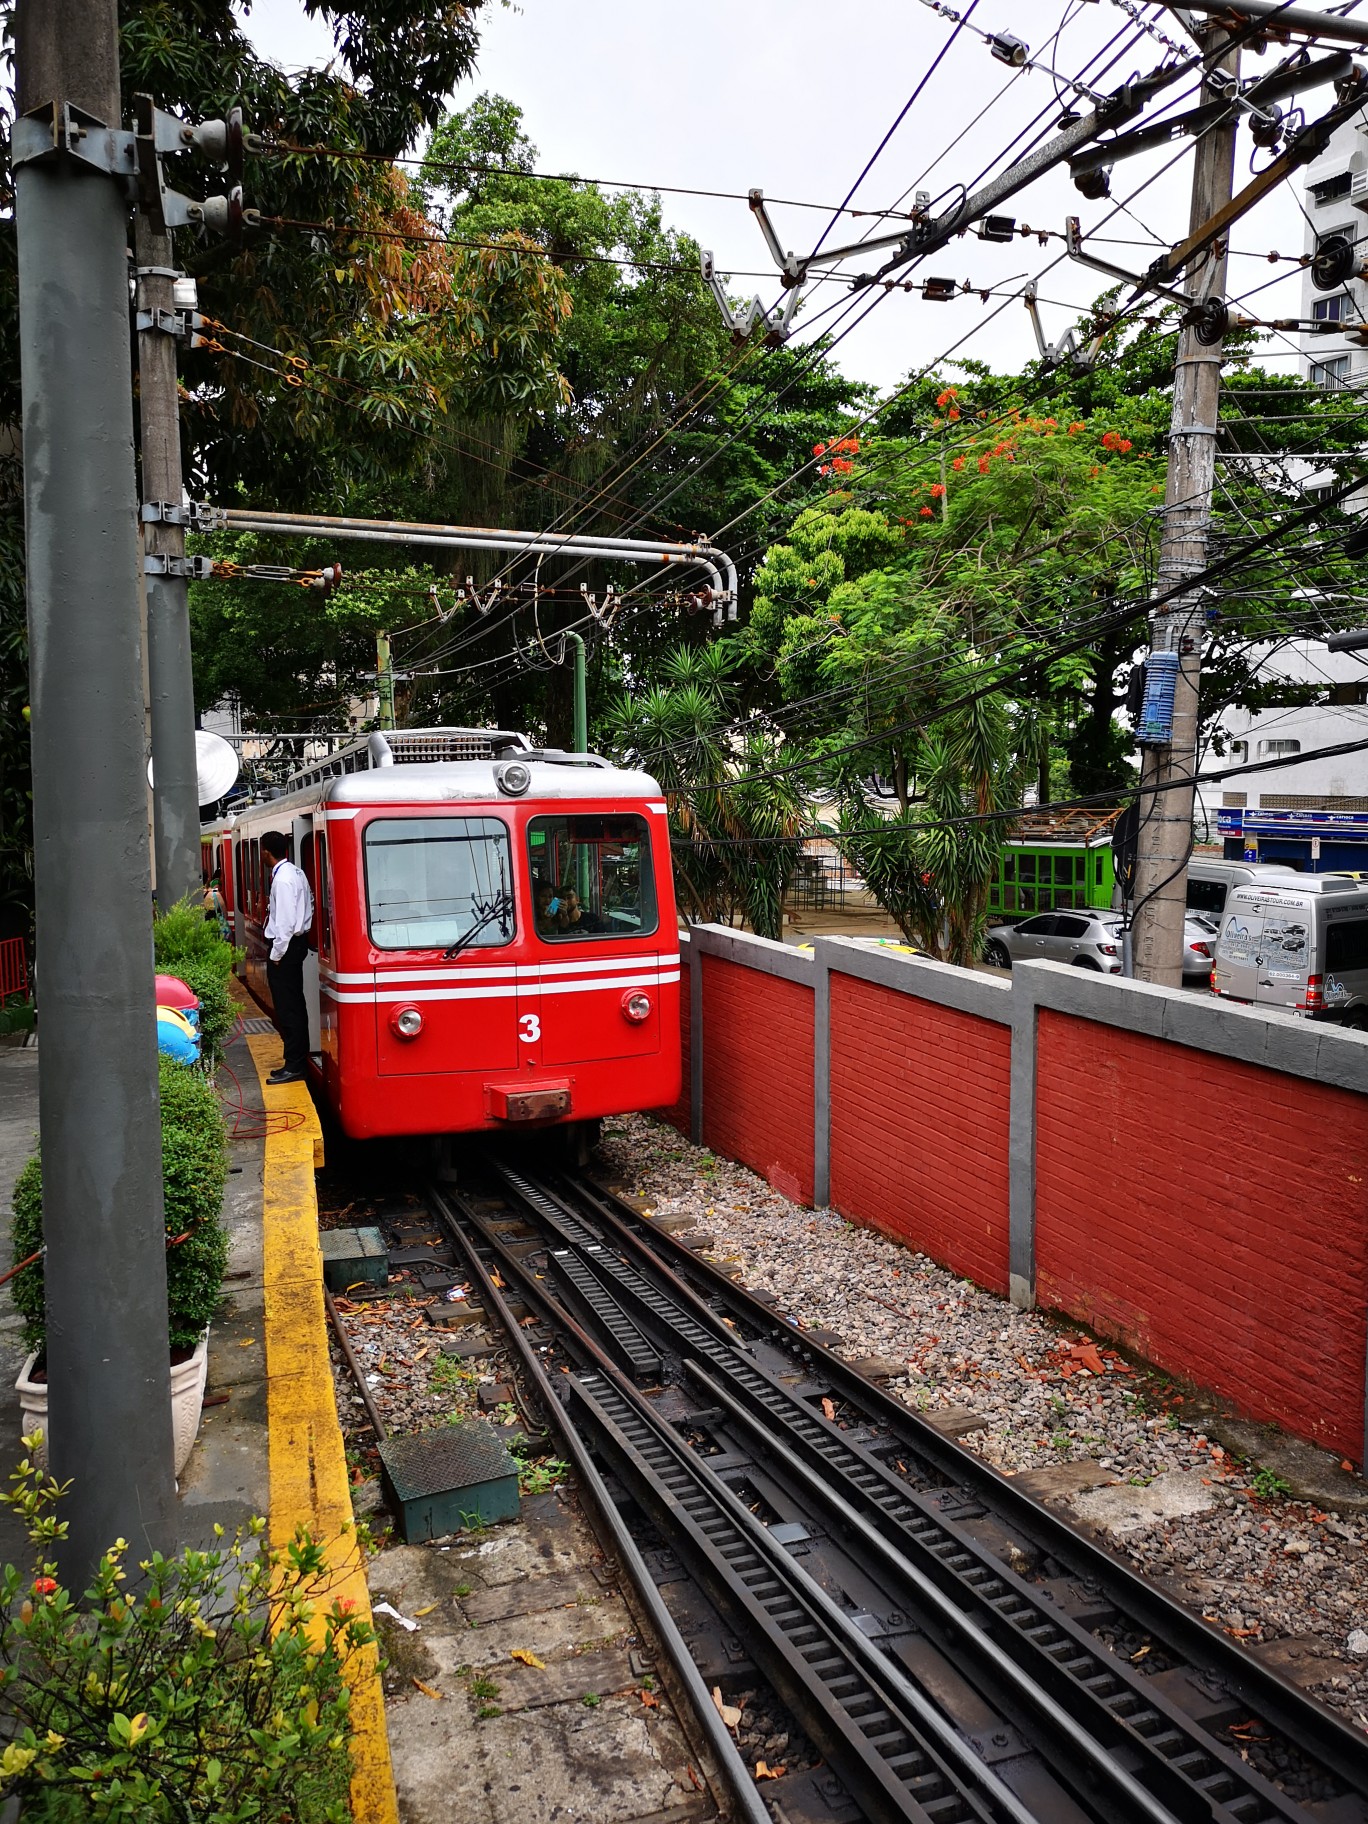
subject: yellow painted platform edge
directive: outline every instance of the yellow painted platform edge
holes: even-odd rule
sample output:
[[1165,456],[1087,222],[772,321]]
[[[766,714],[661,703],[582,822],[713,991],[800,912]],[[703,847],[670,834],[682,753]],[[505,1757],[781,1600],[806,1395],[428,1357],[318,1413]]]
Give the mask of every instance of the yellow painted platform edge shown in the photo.
[[[325,1162],[324,1141],[321,1124],[307,1084],[269,1085],[266,1072],[281,1062],[278,1036],[244,1035],[256,1064],[267,1111],[286,1110],[300,1115],[312,1141],[314,1167],[321,1169]],[[268,1008],[258,1002],[249,987],[236,975],[229,978],[229,994],[246,1017],[270,1017]],[[270,1047],[273,1061],[263,1069],[255,1047],[260,1042]]]
[[[247,1037],[268,1111],[307,1107],[308,1121],[266,1137],[263,1176],[263,1273],[269,1468],[269,1533],[273,1545],[286,1545],[301,1526],[327,1547],[330,1566],[329,1598],[351,1603],[354,1617],[369,1624],[372,1619],[367,1583],[352,1524],[352,1506],[343,1439],[336,1409],[324,1305],[314,1165],[322,1134],[305,1085],[269,1086],[265,1078],[282,1056],[277,1035]],[[376,1647],[356,1656],[350,1672],[354,1764],[350,1798],[356,1824],[399,1824]]]

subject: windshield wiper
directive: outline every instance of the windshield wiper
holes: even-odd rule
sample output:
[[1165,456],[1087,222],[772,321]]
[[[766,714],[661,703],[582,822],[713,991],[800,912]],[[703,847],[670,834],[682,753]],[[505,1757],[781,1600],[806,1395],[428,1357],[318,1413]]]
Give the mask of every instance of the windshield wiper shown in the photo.
[[478,905],[473,908],[479,915],[471,926],[442,953],[442,960],[452,960],[471,944],[481,931],[496,919],[500,921],[502,934],[506,939],[509,934],[503,923],[511,911],[511,905],[506,896],[499,898],[482,910]]

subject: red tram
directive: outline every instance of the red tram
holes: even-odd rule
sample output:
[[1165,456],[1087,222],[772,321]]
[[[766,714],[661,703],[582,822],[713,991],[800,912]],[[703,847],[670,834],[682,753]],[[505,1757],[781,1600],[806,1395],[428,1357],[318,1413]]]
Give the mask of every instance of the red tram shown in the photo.
[[305,971],[314,1070],[344,1131],[354,1137],[496,1131],[514,1124],[570,1124],[674,1102],[680,1089],[679,956],[666,807],[655,781],[592,756],[531,749],[523,736],[488,730],[436,729],[374,734],[290,778],[284,792],[203,833],[206,873],[218,871],[249,987],[268,1006],[264,933],[270,884],[259,837],[271,828],[285,832],[315,894],[312,949]]

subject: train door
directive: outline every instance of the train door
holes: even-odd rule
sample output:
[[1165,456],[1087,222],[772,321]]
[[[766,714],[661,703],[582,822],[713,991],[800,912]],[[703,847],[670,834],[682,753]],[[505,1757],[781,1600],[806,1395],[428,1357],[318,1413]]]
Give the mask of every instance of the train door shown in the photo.
[[314,926],[310,933],[310,948],[304,959],[303,976],[303,989],[309,1024],[311,1054],[318,1058],[320,1054],[320,1025],[319,958],[317,946],[317,924],[320,893],[316,842],[322,838],[323,818],[319,817],[319,833],[316,839],[312,813],[292,819],[292,846],[299,865],[309,883],[315,910]]
[[520,1051],[518,1017],[520,1013],[511,834],[501,817],[444,813],[434,816],[377,817],[366,823],[362,835],[369,938],[375,953],[376,1037],[380,1075],[426,1075],[516,1068]]
[[[314,938],[320,975],[332,978],[337,972],[333,912],[333,889],[324,814],[317,815],[315,834],[315,878],[313,885],[315,903]],[[334,992],[323,996],[320,992],[319,1015],[319,1049],[322,1055],[324,1072],[339,1067],[338,1003]]]

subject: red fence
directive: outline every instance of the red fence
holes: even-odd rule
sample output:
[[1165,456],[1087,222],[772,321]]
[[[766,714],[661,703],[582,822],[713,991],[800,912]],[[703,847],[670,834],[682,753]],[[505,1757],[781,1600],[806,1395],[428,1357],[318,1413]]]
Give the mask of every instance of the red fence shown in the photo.
[[0,1006],[12,997],[26,999],[29,991],[28,972],[25,941],[21,936],[0,941]]
[[1016,969],[1010,983],[841,940],[822,939],[807,953],[709,926],[685,941],[691,1016],[685,1030],[685,1093],[669,1117],[712,1149],[749,1165],[790,1198],[828,1204],[1027,1307],[1039,1302],[1125,1344],[1164,1370],[1209,1387],[1246,1411],[1357,1460],[1365,1455],[1365,1361],[1368,1339],[1368,1037],[1284,1015],[1266,1016],[1211,999],[1033,963]]

